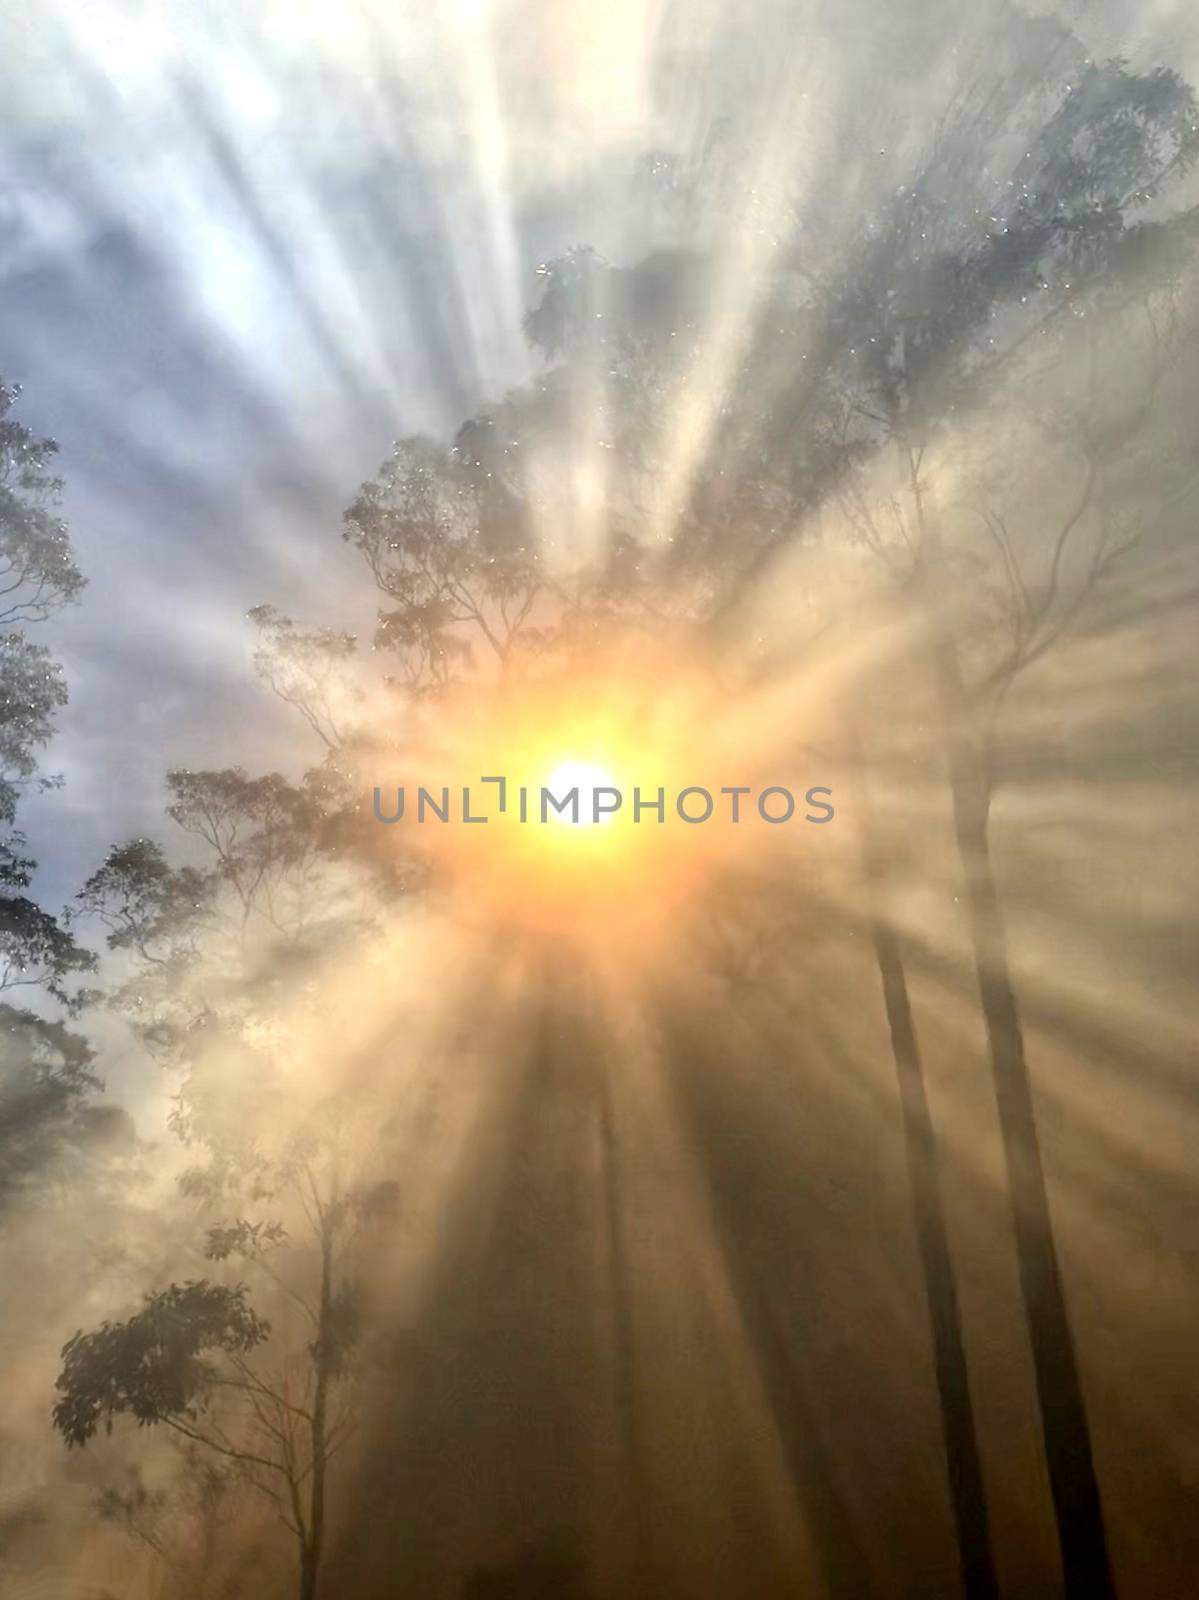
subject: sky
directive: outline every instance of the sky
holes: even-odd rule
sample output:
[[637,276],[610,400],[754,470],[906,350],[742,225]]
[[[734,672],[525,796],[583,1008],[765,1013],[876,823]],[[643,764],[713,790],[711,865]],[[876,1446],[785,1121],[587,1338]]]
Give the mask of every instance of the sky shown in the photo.
[[[89,586],[81,605],[45,632],[64,663],[72,696],[47,759],[66,787],[26,808],[25,823],[45,864],[41,884],[49,901],[65,899],[115,837],[157,828],[167,766],[303,764],[293,731],[252,679],[246,609],[267,600],[306,619],[369,629],[374,603],[352,553],[338,542],[339,513],[398,436],[419,431],[448,435],[475,408],[535,371],[519,322],[536,291],[538,263],[582,242],[621,263],[678,238],[682,218],[649,172],[677,171],[730,123],[752,129],[754,102],[782,59],[789,73],[835,101],[886,61],[887,33],[869,3],[830,8],[765,0],[747,9],[624,0],[598,8],[468,0],[436,7],[152,3],[24,6],[5,0],[0,81],[0,372],[25,386],[22,419],[60,441],[66,512]],[[1061,7],[1099,51],[1177,61],[1186,32],[1186,4]],[[955,11],[961,42],[987,4]],[[898,19],[941,14],[932,3],[897,10]]]
[[[44,862],[43,893],[64,897],[118,836],[157,829],[167,766],[302,764],[305,751],[253,678],[247,608],[266,600],[309,620],[370,628],[374,604],[356,558],[338,539],[340,511],[401,434],[450,434],[475,406],[531,374],[519,316],[535,290],[537,262],[575,242],[577,229],[602,250],[639,255],[646,231],[594,197],[624,162],[607,107],[641,94],[619,69],[582,126],[587,83],[553,87],[553,61],[514,60],[503,89],[529,117],[554,123],[565,147],[514,182],[504,168],[510,122],[495,64],[466,50],[487,19],[469,7],[445,9],[437,26],[402,14],[381,38],[379,17],[237,8],[146,7],[144,26],[131,26],[129,8],[103,6],[14,12],[6,25],[4,124],[0,134],[0,370],[26,387],[20,416],[60,442],[67,519],[89,584],[84,604],[51,626],[72,695],[46,766],[65,775],[65,788],[26,807],[25,823]],[[545,44],[551,57],[587,42],[565,38]]]
[[[71,694],[43,763],[64,785],[24,803],[21,820],[40,865],[36,891],[48,907],[67,904],[113,843],[141,833],[170,840],[164,777],[172,766],[302,772],[321,752],[254,676],[248,609],[265,601],[304,621],[353,628],[368,649],[377,598],[354,552],[339,539],[340,514],[398,437],[424,431],[447,439],[471,412],[539,372],[519,326],[538,289],[537,265],[583,243],[620,265],[679,243],[723,249],[729,203],[760,210],[761,262],[767,269],[799,168],[800,191],[833,153],[837,205],[869,192],[884,147],[901,161],[927,137],[932,112],[981,35],[993,0],[962,7],[936,0],[880,10],[873,0],[757,0],[748,8],[648,0],[541,7],[533,1],[325,5],[47,0],[36,8],[0,0],[0,376],[24,385],[20,419],[59,441],[65,513],[88,585],[79,604],[38,631],[62,662]],[[1059,6],[1097,53],[1182,63],[1194,43],[1183,4]],[[155,1121],[159,1078],[98,1019],[107,1036],[110,1088]],[[730,336],[717,358],[734,360],[756,256],[733,246],[721,264]],[[918,95],[871,95],[901,59]]]

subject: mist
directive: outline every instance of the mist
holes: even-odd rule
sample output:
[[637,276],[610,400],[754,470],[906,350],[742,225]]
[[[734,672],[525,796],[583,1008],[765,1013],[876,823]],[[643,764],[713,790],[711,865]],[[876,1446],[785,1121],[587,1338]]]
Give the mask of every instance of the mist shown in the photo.
[[[1196,1202],[1196,493],[1199,489],[1199,24],[1184,4],[748,0],[747,5],[456,0],[418,6],[59,4],[0,10],[0,1596],[94,1600],[686,1600],[1183,1597],[1199,1573]],[[536,809],[544,785],[583,789],[577,819]]]

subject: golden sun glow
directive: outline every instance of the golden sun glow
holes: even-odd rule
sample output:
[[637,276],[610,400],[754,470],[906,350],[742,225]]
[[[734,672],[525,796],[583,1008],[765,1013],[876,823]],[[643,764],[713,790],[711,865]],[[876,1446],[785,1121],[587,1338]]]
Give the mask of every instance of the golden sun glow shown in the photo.
[[[771,696],[736,696],[704,666],[671,660],[654,644],[642,640],[577,668],[569,679],[517,680],[439,700],[435,715],[413,732],[394,780],[408,795],[407,810],[391,839],[429,861],[456,917],[482,928],[535,931],[632,950],[729,865],[741,870],[768,843],[776,861],[794,845],[795,829],[769,828],[748,805],[739,826],[723,784],[778,783],[792,775],[793,751],[770,755],[780,729],[791,726]],[[422,785],[448,810],[446,819],[421,812],[418,801]]]
[[621,794],[620,786],[608,771],[589,762],[570,760],[558,765],[544,780],[544,785],[560,804],[565,805],[566,810],[552,809],[549,813],[551,820],[569,826],[610,826],[617,808],[616,800]]
[[[695,766],[696,728],[705,725],[706,699],[700,681],[640,658],[593,662],[591,671],[570,681],[497,685],[492,694],[442,704],[433,737],[410,757],[400,778],[414,801],[420,783],[449,791],[456,817],[462,792],[469,790],[472,817],[487,819],[478,825],[417,823],[412,800],[400,837],[433,856],[464,917],[499,926],[524,925],[571,937],[610,934],[615,921],[640,923],[658,916],[693,879],[698,858],[711,843],[678,824],[667,802],[660,822],[652,809],[634,817],[634,790],[649,798],[705,779]],[[505,785],[480,781],[503,776]]]

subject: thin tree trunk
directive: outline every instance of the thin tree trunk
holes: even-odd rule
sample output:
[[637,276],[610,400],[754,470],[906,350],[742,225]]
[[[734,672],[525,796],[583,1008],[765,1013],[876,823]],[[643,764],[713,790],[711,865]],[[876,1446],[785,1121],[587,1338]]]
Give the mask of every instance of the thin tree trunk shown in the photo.
[[314,1600],[317,1593],[318,1568],[319,1556],[310,1543],[305,1541],[301,1553],[301,1564],[299,1594],[300,1600]]
[[613,1313],[616,1401],[624,1466],[628,1476],[634,1555],[630,1600],[646,1593],[653,1569],[651,1501],[645,1475],[637,1402],[631,1287],[625,1220],[622,1214],[619,1153],[614,1122],[609,1062],[602,1059],[596,1063],[603,1168],[602,1177]]
[[[935,600],[927,607],[934,667],[943,715],[954,811],[955,836],[961,866],[981,1004],[995,1086],[1008,1181],[1023,1300],[1027,1321],[1067,1600],[1114,1600],[1115,1595],[1086,1407],[1054,1239],[1021,1024],[1010,973],[1005,930],[991,860],[988,831],[989,796],[981,756],[972,738],[956,643],[943,624]],[[922,562],[936,572],[943,556],[934,517],[926,515],[915,456],[905,447],[911,491],[920,532]]]
[[963,1590],[966,1600],[998,1600],[997,1584],[956,1281],[948,1239],[940,1181],[938,1154],[899,941],[885,907],[886,874],[870,809],[859,733],[851,713],[847,718],[850,761],[863,807],[863,849],[872,942],[880,977],[901,1099],[914,1225],[922,1267],[931,1328],[934,1362]]
[[319,1318],[314,1358],[316,1373],[311,1424],[312,1472],[306,1537],[302,1546],[299,1600],[316,1600],[324,1534],[324,1510],[327,1451],[326,1429],[332,1343],[333,1279],[333,1231],[337,1224],[335,1195],[333,1206],[321,1215],[321,1276]]
[[621,1465],[626,1480],[630,1538],[630,1561],[625,1575],[627,1600],[636,1600],[655,1592],[652,1500],[646,1478],[637,1397],[635,1344],[628,1229],[623,1212],[621,1157],[616,1127],[610,1052],[599,1044],[604,1031],[594,986],[584,969],[572,967],[560,949],[547,951],[542,982],[546,1012],[542,1045],[550,1060],[570,1060],[586,1066],[588,1086],[595,1097],[601,1149],[601,1186],[607,1250],[607,1285],[612,1301],[614,1388]]

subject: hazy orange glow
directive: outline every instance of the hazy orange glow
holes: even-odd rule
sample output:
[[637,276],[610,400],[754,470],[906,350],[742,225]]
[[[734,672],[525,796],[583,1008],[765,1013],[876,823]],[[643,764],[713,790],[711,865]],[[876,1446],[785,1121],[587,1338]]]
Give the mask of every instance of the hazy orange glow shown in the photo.
[[[693,890],[734,835],[720,810],[701,826],[681,822],[673,805],[678,791],[692,785],[716,791],[730,779],[719,756],[720,699],[711,683],[640,653],[636,660],[600,663],[567,685],[549,683],[500,686],[480,706],[478,691],[440,716],[435,748],[426,749],[398,781],[407,789],[406,817],[396,833],[418,842],[445,865],[473,919],[496,920],[581,939],[611,939],[614,926],[642,928],[659,920]],[[543,784],[559,795],[577,783],[582,791],[578,825],[550,810],[542,823],[539,798]],[[437,794],[448,787],[452,820],[416,822],[416,794],[421,783]],[[595,825],[590,808],[591,785],[609,785],[622,793],[621,807]],[[462,823],[462,790],[469,788],[471,813],[488,821],[474,825]],[[484,775],[506,778],[506,806],[501,814],[498,785],[479,782]],[[634,818],[634,790],[643,796],[640,820]],[[527,790],[526,820],[520,819],[520,788]],[[663,789],[663,819],[651,806]]]

